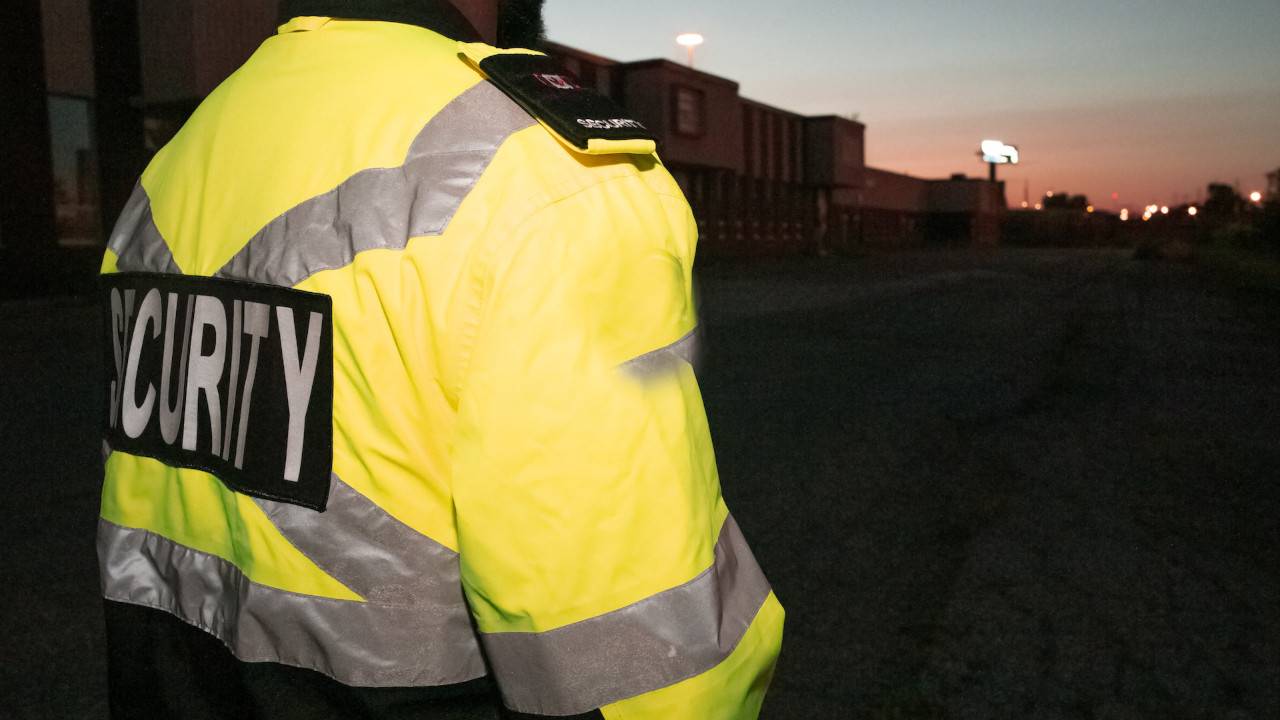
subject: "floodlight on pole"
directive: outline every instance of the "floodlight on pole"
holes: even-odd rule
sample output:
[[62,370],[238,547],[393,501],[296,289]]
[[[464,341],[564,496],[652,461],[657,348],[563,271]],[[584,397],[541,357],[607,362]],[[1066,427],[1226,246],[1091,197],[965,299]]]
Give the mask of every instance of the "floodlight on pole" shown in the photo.
[[705,42],[703,35],[696,33],[683,33],[676,37],[677,44],[686,48],[687,52],[687,63],[691,69],[694,65],[694,61],[696,48]]
[[988,140],[981,141],[979,155],[985,163],[989,164],[989,181],[996,182],[996,166],[1003,164],[1017,165],[1020,161],[1020,154],[1017,147],[998,140]]

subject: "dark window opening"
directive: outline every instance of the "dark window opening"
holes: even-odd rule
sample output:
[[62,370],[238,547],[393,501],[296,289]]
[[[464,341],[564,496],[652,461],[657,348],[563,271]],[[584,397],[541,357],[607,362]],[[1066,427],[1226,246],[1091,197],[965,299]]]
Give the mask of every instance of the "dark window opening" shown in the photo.
[[692,88],[677,85],[674,89],[674,129],[677,134],[696,137],[705,134],[705,97],[702,91]]
[[101,217],[96,145],[94,138],[93,109],[90,101],[83,98],[55,95],[49,95],[48,102],[54,186],[54,206],[57,243],[63,247],[91,247],[101,245]]

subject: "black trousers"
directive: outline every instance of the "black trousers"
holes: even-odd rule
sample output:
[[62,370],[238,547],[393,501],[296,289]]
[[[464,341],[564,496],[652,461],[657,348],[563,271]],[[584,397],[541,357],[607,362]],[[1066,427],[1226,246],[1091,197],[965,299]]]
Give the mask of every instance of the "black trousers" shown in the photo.
[[496,720],[505,716],[494,685],[488,678],[440,688],[351,688],[316,672],[272,663],[248,663],[237,660],[218,639],[162,611],[109,601],[104,603],[108,645],[109,701],[113,720],[257,720],[349,720]]

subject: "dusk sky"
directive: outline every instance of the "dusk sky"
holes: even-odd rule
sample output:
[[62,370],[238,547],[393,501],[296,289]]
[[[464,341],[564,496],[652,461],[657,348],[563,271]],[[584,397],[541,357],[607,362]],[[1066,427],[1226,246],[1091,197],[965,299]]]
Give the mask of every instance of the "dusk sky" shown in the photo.
[[655,57],[684,58],[673,38],[682,31],[702,32],[708,40],[698,52],[698,68],[739,81],[742,95],[806,114],[856,114],[867,126],[867,158],[870,165],[926,177],[986,173],[974,153],[985,136],[1020,145],[1024,164],[1002,170],[1011,204],[1021,202],[1026,181],[1033,202],[1049,190],[1085,193],[1100,207],[1115,209],[1196,199],[1209,181],[1239,182],[1244,193],[1263,188],[1264,173],[1280,167],[1280,0],[1153,0],[1049,2],[872,2],[824,0],[655,0],[627,3],[594,0],[547,0],[548,37],[556,41],[624,61]]

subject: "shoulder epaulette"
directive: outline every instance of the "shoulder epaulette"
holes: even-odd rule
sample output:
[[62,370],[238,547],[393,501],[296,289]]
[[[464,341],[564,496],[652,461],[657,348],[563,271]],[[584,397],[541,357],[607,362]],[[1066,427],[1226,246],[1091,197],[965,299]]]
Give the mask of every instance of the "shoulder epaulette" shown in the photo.
[[576,151],[587,154],[653,154],[656,149],[656,138],[642,123],[632,118],[614,101],[580,84],[574,76],[559,66],[556,60],[544,54],[528,50],[502,50],[480,43],[459,43],[461,54],[491,82]]

